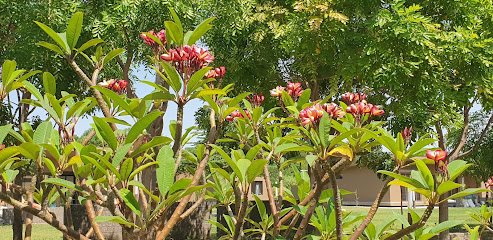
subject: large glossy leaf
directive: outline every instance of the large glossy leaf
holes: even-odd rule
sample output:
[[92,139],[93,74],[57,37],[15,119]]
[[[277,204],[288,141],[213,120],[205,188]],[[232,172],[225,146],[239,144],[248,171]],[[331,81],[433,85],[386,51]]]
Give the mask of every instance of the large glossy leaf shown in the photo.
[[38,26],[54,40],[60,47],[62,49],[67,53],[70,52],[69,46],[68,45],[64,39],[57,33],[52,29],[44,24],[36,21],[34,21]]
[[173,150],[168,146],[163,146],[159,152],[157,156],[156,161],[158,162],[158,166],[156,170],[157,182],[161,195],[164,196],[166,195],[173,184],[175,171],[174,170],[175,164],[175,160],[173,156]]
[[170,21],[166,21],[164,22],[166,30],[170,34],[166,36],[169,36],[177,46],[182,45],[183,41],[183,31],[179,29],[181,28],[174,22]]
[[191,45],[196,43],[196,42],[213,26],[209,24],[216,18],[212,17],[208,19],[207,19],[197,26],[195,30],[193,31],[188,40],[187,45]]
[[60,47],[54,44],[42,41],[40,42],[38,42],[37,45],[44,47],[57,53],[61,55],[63,55],[64,54],[62,50],[61,51]]
[[468,163],[462,160],[456,160],[451,162],[447,165],[447,169],[449,170],[450,179],[448,180],[453,181],[462,174],[465,170],[471,166],[473,165],[471,164],[466,164]]
[[263,171],[264,167],[267,163],[268,161],[264,159],[259,159],[252,162],[251,163],[248,167],[247,170],[247,177],[248,183],[252,183],[258,175],[260,175]]
[[98,216],[94,218],[93,222],[112,222],[120,224],[125,225],[136,227],[139,228],[134,224],[129,222],[123,218],[118,216]]
[[128,159],[124,161],[120,169],[121,181],[127,180],[131,173],[133,169],[133,160],[132,158],[128,158]]
[[94,38],[94,39],[89,40],[80,47],[77,51],[77,53],[80,53],[89,48],[95,46],[100,43],[104,42],[104,41],[98,38]]
[[347,146],[338,146],[340,147],[336,147],[327,153],[328,156],[334,156],[344,158],[348,158],[351,162],[353,159],[353,152],[351,148]]
[[45,121],[38,125],[35,132],[34,131],[33,141],[35,144],[48,143],[48,139],[51,137],[52,127],[52,123],[48,121]]
[[469,195],[474,194],[480,193],[483,192],[491,192],[490,190],[481,188],[469,188],[454,194],[443,200],[441,202],[447,201],[449,199],[453,199]]
[[120,193],[127,206],[138,216],[140,216],[141,212],[139,203],[138,202],[135,198],[130,190],[126,189],[120,189]]
[[67,43],[70,48],[71,49],[75,48],[76,45],[81,33],[83,20],[83,13],[81,12],[76,12],[71,18],[67,27],[66,36],[67,39]]
[[175,23],[181,32],[183,32],[183,28],[179,17],[176,13],[173,8],[169,7],[168,8],[172,16]]
[[438,194],[441,195],[447,192],[460,187],[464,186],[464,185],[456,183],[452,181],[447,181],[440,184],[437,189]]
[[175,68],[168,63],[166,62],[161,62],[162,68],[164,72],[165,72],[168,78],[165,78],[166,81],[166,79],[170,80],[168,82],[175,92],[179,92],[181,88],[181,82],[182,84],[181,78]]
[[187,86],[187,94],[189,95],[199,87],[200,87],[201,80],[203,79],[205,74],[210,70],[213,68],[211,67],[207,67],[201,69],[195,73],[194,74],[190,79]]
[[431,173],[431,172],[427,166],[422,160],[416,159],[415,162],[418,169],[420,173],[428,188],[429,189],[432,191],[434,191],[434,181],[433,176]]
[[44,180],[43,181],[43,182],[58,185],[64,187],[81,192],[85,191],[84,190],[78,186],[71,182],[63,179],[57,178],[48,178]]
[[330,141],[331,120],[331,119],[327,113],[325,111],[324,114],[320,120],[319,127],[319,132],[320,140],[322,144],[324,147],[325,148],[329,145]]
[[134,124],[128,133],[125,143],[132,143],[142,132],[145,129],[157,118],[163,114],[163,112],[157,111],[153,111],[145,116]]
[[145,169],[153,165],[155,165],[159,163],[155,161],[153,162],[149,162],[145,164],[140,166],[131,173],[128,179],[133,179],[137,174],[141,172]]
[[6,125],[0,126],[0,143],[4,143],[3,142],[5,138],[9,133],[12,128],[13,124],[8,124]]
[[111,127],[106,122],[101,119],[97,117],[93,117],[94,122],[99,131],[100,134],[104,141],[108,143],[110,147],[114,150],[116,150],[118,146],[118,142],[114,133]]
[[102,65],[103,66],[105,65],[114,58],[120,55],[127,50],[120,48],[119,49],[115,49],[110,52],[103,58]]
[[125,100],[121,98],[121,96],[110,90],[99,86],[94,86],[93,88],[97,89],[99,91],[104,95],[108,97],[112,100],[113,100],[116,105],[123,109],[129,114],[133,113],[132,112],[132,110],[129,105]]
[[133,146],[133,144],[129,143],[130,144],[125,144],[125,145],[119,148],[118,149],[113,157],[112,161],[112,165],[116,167],[117,166],[119,165],[124,158],[128,152]]

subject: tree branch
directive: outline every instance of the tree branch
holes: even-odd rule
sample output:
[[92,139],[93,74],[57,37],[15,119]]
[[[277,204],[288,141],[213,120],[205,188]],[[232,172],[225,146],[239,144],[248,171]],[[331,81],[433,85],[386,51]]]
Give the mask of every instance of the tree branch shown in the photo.
[[483,139],[487,133],[490,129],[490,127],[493,122],[493,114],[492,114],[489,119],[486,125],[482,131],[479,138],[477,140],[474,144],[472,148],[467,151],[463,153],[458,155],[457,159],[460,159],[465,157],[473,153],[480,145]]

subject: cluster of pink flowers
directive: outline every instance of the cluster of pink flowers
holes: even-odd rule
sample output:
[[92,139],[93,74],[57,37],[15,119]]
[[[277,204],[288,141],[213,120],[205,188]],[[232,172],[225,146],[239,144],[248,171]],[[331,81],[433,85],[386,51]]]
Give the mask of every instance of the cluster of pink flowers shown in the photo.
[[282,96],[282,92],[286,90],[287,93],[295,100],[301,96],[303,92],[302,88],[301,83],[294,83],[288,82],[287,84],[287,88],[279,86],[278,86],[270,91],[270,95],[273,97],[277,97],[280,99]]
[[382,110],[377,106],[372,104],[368,104],[365,99],[350,105],[346,108],[346,112],[351,114],[356,117],[360,117],[365,114],[370,114],[370,116],[379,116],[384,114],[384,110]]
[[412,128],[413,130],[412,125],[410,128],[407,127],[406,126],[404,130],[400,132],[404,140],[404,142],[409,143],[411,141],[412,135]]
[[365,100],[367,95],[359,92],[355,94],[348,92],[347,92],[341,96],[341,97],[345,103],[346,102],[348,104],[359,102]]
[[486,183],[485,181],[485,188],[489,188],[489,187],[493,186],[493,177],[492,177],[488,179]]
[[[155,54],[158,54],[165,50],[165,49],[150,37],[144,33],[143,32],[140,36],[144,41],[145,44],[150,46]],[[159,39],[164,46],[167,43],[166,36],[164,28],[163,30],[160,30],[157,34],[152,30],[148,32],[147,33],[154,36],[158,39]]]
[[302,88],[301,87],[301,83],[293,83],[289,82],[287,85],[287,92],[292,98],[296,98],[300,97],[303,92]]
[[207,49],[202,48],[195,45],[190,46],[186,45],[181,48],[177,47],[174,49],[170,49],[169,52],[161,55],[161,60],[172,63],[177,70],[181,74],[187,73],[188,74],[192,74],[197,71],[204,67],[207,67],[214,59],[214,58]]
[[247,97],[254,108],[255,107],[260,107],[262,102],[266,99],[265,98],[262,94],[261,92],[260,95],[258,94],[253,95],[253,99],[249,96],[247,96]]
[[217,78],[222,79],[226,71],[224,66],[221,66],[221,67],[210,70],[205,74],[205,78]]
[[247,112],[249,111],[243,110],[243,113],[242,113],[238,110],[233,111],[230,115],[229,114],[226,118],[227,121],[232,121],[236,118],[244,118],[245,116],[249,118],[251,121],[251,117],[249,113]]
[[126,91],[127,83],[128,85],[127,81],[123,80],[111,79],[107,81],[105,80],[103,80],[103,82],[98,83],[99,86],[112,90],[118,93],[120,93]]
[[302,120],[302,124],[305,126],[311,123],[314,126],[318,126],[319,121],[322,117],[324,113],[324,111],[328,113],[331,118],[342,118],[345,114],[345,113],[337,104],[333,103],[326,104],[322,105],[318,103],[317,103],[312,106],[304,109],[300,111],[299,116]]
[[1,144],[0,147],[0,151],[4,150],[6,148],[5,144]]

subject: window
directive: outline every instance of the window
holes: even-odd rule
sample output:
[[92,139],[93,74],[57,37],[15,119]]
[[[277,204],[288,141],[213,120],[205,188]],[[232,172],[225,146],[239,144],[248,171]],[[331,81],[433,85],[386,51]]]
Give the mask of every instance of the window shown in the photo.
[[252,194],[259,195],[263,195],[263,182],[261,181],[255,181],[252,183],[251,190]]
[[[409,201],[407,200],[408,194],[408,189],[404,187],[401,186],[402,197],[401,195],[402,202],[403,201]],[[415,192],[414,195],[415,193],[415,200],[417,201],[421,201],[421,194]],[[404,173],[401,175],[408,177],[410,177],[410,174],[406,173]]]

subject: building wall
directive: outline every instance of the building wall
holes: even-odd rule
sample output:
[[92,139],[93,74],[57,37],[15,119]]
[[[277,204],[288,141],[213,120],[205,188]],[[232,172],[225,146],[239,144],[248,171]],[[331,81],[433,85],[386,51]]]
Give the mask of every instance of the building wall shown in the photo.
[[[350,166],[341,173],[342,179],[338,179],[339,188],[353,192],[355,193],[343,196],[343,205],[369,206],[372,205],[383,185],[384,181],[378,178],[376,173],[366,168],[360,168],[356,166]],[[401,206],[401,195],[400,186],[392,185],[387,193],[383,198],[380,206]],[[416,200],[415,203],[417,206],[426,205],[426,203],[422,197],[423,200]],[[403,200],[403,206],[407,206],[408,202]]]

